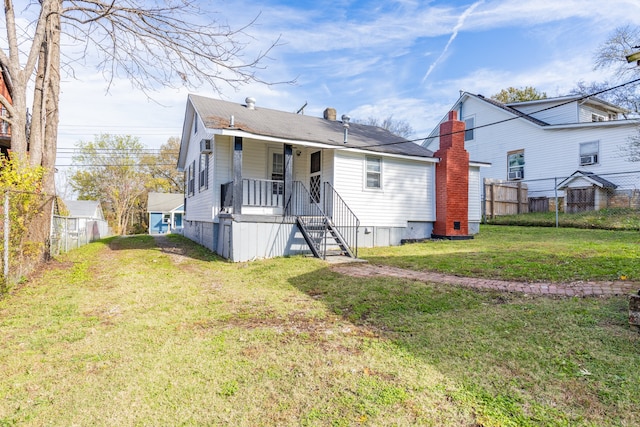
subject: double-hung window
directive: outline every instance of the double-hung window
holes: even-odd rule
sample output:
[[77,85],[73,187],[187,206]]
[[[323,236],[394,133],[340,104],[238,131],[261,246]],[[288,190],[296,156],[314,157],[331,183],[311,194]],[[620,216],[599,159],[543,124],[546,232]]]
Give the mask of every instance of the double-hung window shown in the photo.
[[517,180],[524,179],[524,167],[525,165],[524,150],[515,150],[517,151],[508,152],[507,156],[508,176],[508,180]]
[[468,141],[474,140],[475,117],[472,116],[464,119],[465,127],[464,138],[465,142]]
[[382,180],[382,162],[381,158],[377,157],[372,157],[366,156],[366,189],[380,189]]
[[579,154],[579,162],[580,166],[598,164],[599,145],[599,141],[591,141],[591,142],[580,143]]
[[206,153],[200,153],[199,176],[199,186],[200,190],[208,188],[209,164],[209,155]]
[[188,169],[188,173],[187,180],[188,178],[187,188],[188,194],[189,196],[194,195],[195,187],[195,159],[191,164]]
[[271,177],[271,181],[278,181],[272,183],[272,194],[277,195],[283,195],[284,186],[282,181],[284,180],[284,154],[281,152],[272,152]]

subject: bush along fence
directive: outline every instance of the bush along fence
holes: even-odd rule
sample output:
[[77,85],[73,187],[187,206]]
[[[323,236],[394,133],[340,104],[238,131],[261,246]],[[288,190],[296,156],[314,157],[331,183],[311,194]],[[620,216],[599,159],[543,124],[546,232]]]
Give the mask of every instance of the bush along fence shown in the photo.
[[0,295],[6,292],[9,286],[18,282],[32,271],[36,266],[50,257],[81,246],[92,241],[111,235],[106,221],[88,218],[54,215],[55,207],[55,197],[38,192],[7,190],[0,193],[2,200],[0,204],[0,231],[1,239],[0,246],[2,265],[0,281]]
[[561,217],[574,214],[597,213],[604,216],[608,213],[631,212],[635,214],[640,212],[640,171],[635,171],[600,174],[588,171],[578,171],[570,176],[525,180],[505,180],[485,179],[483,187],[483,217],[486,222],[500,221],[500,217],[523,214],[540,214],[540,216],[555,214],[555,224],[559,225]]
[[15,283],[31,271],[48,256],[48,224],[50,220],[54,197],[43,193],[24,191],[6,190],[1,193],[2,201],[0,212],[0,230],[2,237],[1,247],[2,257],[2,272],[0,293],[6,292],[8,284]]

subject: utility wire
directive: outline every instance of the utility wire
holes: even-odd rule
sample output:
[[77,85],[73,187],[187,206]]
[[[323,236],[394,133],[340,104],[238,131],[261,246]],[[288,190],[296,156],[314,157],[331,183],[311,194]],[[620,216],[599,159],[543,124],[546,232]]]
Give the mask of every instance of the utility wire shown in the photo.
[[477,126],[459,131],[452,132],[408,140],[388,143],[384,144],[376,144],[353,147],[354,148],[369,148],[403,144],[409,142],[415,142],[428,140],[456,134],[472,130],[493,126],[521,118],[528,117],[537,120],[531,115],[556,108],[578,101],[585,99],[632,84],[640,82],[640,78],[638,78],[619,85],[579,97],[580,98],[575,98],[553,106],[546,107],[536,111],[527,114],[514,109],[516,111],[515,116],[505,119]]
[[[514,109],[515,116],[505,119],[464,129],[464,130],[424,137],[388,143],[356,146],[352,147],[357,149],[368,148],[383,147],[408,143],[414,143],[456,134],[472,130],[484,128],[527,117],[531,119],[536,120],[532,115],[566,105],[571,103],[589,98],[636,83],[640,82],[640,78],[638,78],[612,87],[571,99],[556,105],[550,106],[528,113],[524,113]],[[104,167],[111,166],[122,166],[115,164],[91,165],[77,165],[55,165],[59,167],[69,167],[76,166],[81,167],[100,166]],[[116,151],[125,152],[126,150],[121,149],[102,148],[93,150],[97,151],[104,152]],[[160,154],[161,149],[149,149],[146,148],[137,150],[152,153],[156,153]],[[82,149],[70,148],[62,148],[58,150],[73,150],[69,153],[59,153],[62,154],[70,154]],[[158,166],[170,166],[173,164],[154,164]],[[161,151],[167,153],[177,153],[173,150],[171,151]]]

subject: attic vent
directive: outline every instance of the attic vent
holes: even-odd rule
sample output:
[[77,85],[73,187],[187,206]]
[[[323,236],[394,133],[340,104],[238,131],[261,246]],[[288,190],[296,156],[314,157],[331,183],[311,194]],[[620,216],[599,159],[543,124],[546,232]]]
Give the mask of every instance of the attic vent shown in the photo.
[[252,97],[247,97],[245,100],[246,105],[248,109],[253,110],[255,110],[256,99]]

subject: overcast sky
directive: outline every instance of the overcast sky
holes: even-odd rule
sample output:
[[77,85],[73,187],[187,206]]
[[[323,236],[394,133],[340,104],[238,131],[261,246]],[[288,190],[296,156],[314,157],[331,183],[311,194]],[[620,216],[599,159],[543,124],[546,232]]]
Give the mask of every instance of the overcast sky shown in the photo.
[[[218,19],[228,20],[231,26],[241,26],[258,16],[257,23],[246,31],[254,38],[247,53],[263,48],[280,37],[281,45],[274,50],[258,74],[261,79],[272,82],[295,80],[295,84],[269,86],[254,84],[235,90],[227,87],[221,95],[206,87],[188,90],[162,89],[153,94],[153,101],[133,89],[128,81],[115,81],[108,94],[103,76],[90,68],[76,68],[76,79],[64,79],[61,97],[59,147],[73,147],[78,140],[90,141],[99,132],[136,135],[148,148],[157,148],[170,137],[181,135],[186,96],[190,92],[240,103],[248,96],[256,97],[258,106],[294,112],[307,102],[304,114],[320,116],[326,107],[336,107],[339,118],[343,113],[359,119],[392,117],[410,122],[416,138],[426,136],[457,99],[461,90],[491,96],[503,88],[533,86],[551,96],[565,95],[578,81],[603,80],[608,74],[593,70],[593,53],[617,26],[640,25],[640,0],[551,0],[420,1],[270,0],[233,0],[213,3],[219,12]],[[57,164],[69,163],[61,157]]]

